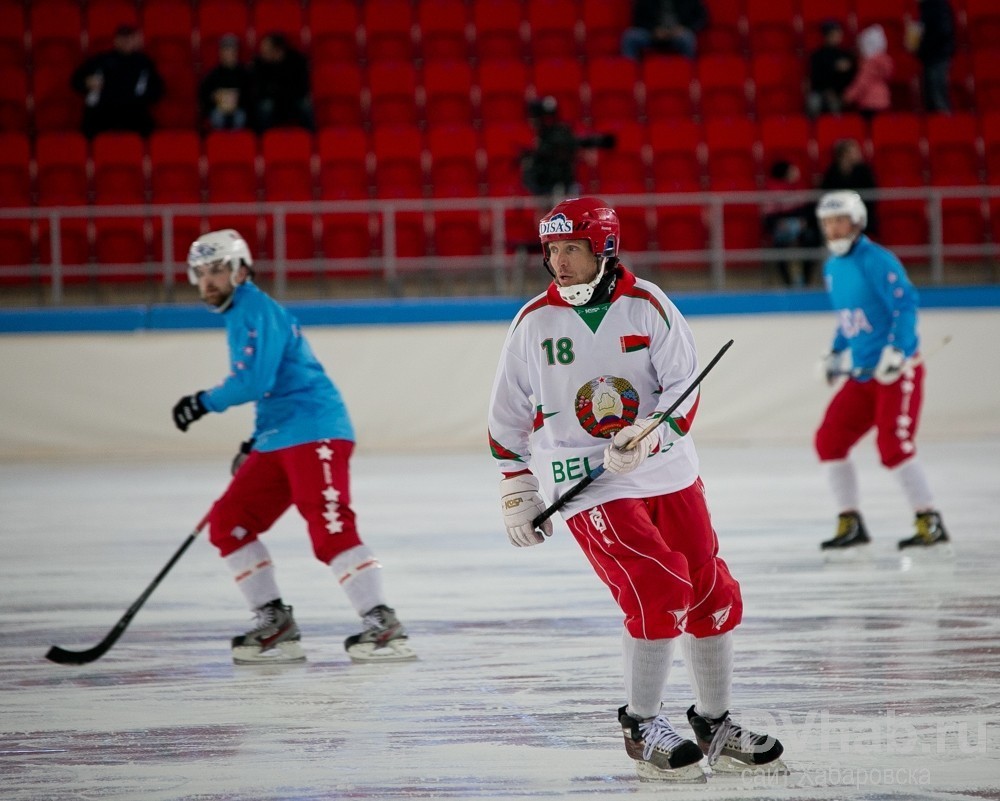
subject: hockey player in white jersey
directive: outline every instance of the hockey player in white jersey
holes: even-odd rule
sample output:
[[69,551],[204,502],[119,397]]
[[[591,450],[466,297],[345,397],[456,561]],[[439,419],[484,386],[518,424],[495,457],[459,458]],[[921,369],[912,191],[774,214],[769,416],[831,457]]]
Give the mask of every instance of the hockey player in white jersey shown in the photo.
[[[608,473],[563,507],[562,513],[574,537],[624,613],[623,652],[627,703],[617,711],[626,747],[641,777],[662,780],[703,780],[702,756],[717,770],[781,770],[782,746],[775,738],[745,730],[729,717],[733,662],[732,631],[742,619],[741,590],[719,554],[693,442],[688,434],[700,400],[694,391],[666,422],[633,449],[624,447],[675,402],[698,374],[698,360],[693,336],[681,313],[655,284],[635,277],[618,259],[620,227],[616,212],[599,198],[585,197],[561,201],[539,222],[545,267],[554,279],[548,290],[525,304],[510,327],[493,386],[489,412],[490,447],[503,475],[500,485],[502,518],[513,546],[539,545],[552,531],[551,520],[537,531],[532,522],[546,507],[542,494],[554,501],[601,463]],[[695,698],[686,715],[697,742],[677,733],[662,699],[677,642],[681,641]]]

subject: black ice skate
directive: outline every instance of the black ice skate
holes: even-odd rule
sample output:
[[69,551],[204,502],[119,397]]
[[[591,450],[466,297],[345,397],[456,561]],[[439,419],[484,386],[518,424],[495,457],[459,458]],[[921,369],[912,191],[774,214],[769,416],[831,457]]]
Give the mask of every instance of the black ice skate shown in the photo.
[[935,552],[944,551],[950,552],[949,537],[938,512],[930,511],[917,514],[914,522],[915,532],[913,536],[899,541],[897,546],[901,550],[913,548],[919,549],[933,548]]
[[384,605],[378,605],[363,616],[362,622],[364,631],[345,640],[344,646],[352,660],[358,662],[371,662],[402,661],[416,659],[416,655],[408,643],[408,636],[405,629],[397,618],[394,610]]
[[776,738],[746,730],[731,720],[728,711],[718,718],[710,718],[696,714],[694,704],[687,712],[689,722],[696,735],[699,747],[704,751],[713,770],[719,772],[741,772],[749,769],[772,774],[787,773],[787,768],[779,758],[783,752],[783,746]]
[[306,658],[300,642],[301,636],[297,625],[292,615],[292,607],[283,605],[279,598],[262,606],[255,610],[256,618],[255,627],[246,633],[232,638],[232,649],[234,664],[278,664],[304,662]]
[[704,772],[699,764],[703,756],[702,750],[693,742],[685,739],[678,734],[664,714],[642,720],[627,714],[627,705],[618,709],[618,718],[621,725],[627,754],[634,761],[640,779],[660,781],[705,782]]
[[829,556],[836,554],[853,555],[866,551],[871,541],[860,514],[856,512],[847,512],[839,514],[837,530],[833,538],[821,543],[821,549]]

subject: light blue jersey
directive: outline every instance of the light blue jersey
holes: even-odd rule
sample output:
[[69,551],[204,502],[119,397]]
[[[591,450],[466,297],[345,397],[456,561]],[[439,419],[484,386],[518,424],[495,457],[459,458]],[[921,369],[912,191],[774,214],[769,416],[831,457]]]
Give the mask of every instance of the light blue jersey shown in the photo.
[[838,316],[838,326],[831,349],[836,353],[850,348],[853,367],[859,380],[869,380],[884,348],[888,344],[900,350],[908,358],[918,350],[917,317],[918,295],[899,259],[890,251],[861,235],[846,255],[829,257],[824,268],[824,279],[831,303]]
[[266,452],[328,438],[354,441],[354,434],[347,410],[341,395],[314,355],[295,318],[284,308],[253,284],[248,282],[235,288],[232,305],[224,312],[230,356],[231,373],[221,384],[200,395],[208,411],[221,412],[230,407],[250,402],[256,403],[255,449]]

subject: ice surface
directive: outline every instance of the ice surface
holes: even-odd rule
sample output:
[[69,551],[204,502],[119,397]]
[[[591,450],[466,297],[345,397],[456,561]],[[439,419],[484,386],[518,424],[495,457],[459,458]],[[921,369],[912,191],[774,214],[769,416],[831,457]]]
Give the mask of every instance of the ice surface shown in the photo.
[[[205,539],[195,542],[108,655],[86,667],[59,666],[43,659],[50,644],[79,650],[97,644],[167,561],[226,483],[226,463],[0,463],[0,628],[0,798],[34,801],[72,799],[542,799],[629,797],[644,799],[1000,799],[1000,594],[997,577],[1000,506],[1000,441],[924,445],[922,455],[956,548],[955,559],[902,564],[894,543],[911,532],[911,516],[896,485],[863,442],[858,454],[866,519],[874,540],[871,559],[848,565],[824,565],[817,544],[833,532],[833,508],[818,466],[802,448],[701,447],[702,467],[724,555],[743,587],[747,615],[737,633],[733,717],[783,740],[791,776],[768,781],[713,776],[705,786],[665,787],[639,782],[622,746],[614,711],[623,701],[620,659],[620,614],[560,522],[553,538],[538,548],[510,548],[499,522],[494,467],[484,455],[358,455],[354,465],[354,500],[364,537],[381,558],[390,600],[410,629],[420,660],[412,663],[368,666],[350,663],[340,644],[359,624],[328,570],[313,559],[297,513],[288,513],[267,537],[286,601],[294,605],[310,661],[297,667],[235,667],[227,644],[251,619],[223,564]],[[669,682],[666,706],[682,731],[691,691],[679,660]]]

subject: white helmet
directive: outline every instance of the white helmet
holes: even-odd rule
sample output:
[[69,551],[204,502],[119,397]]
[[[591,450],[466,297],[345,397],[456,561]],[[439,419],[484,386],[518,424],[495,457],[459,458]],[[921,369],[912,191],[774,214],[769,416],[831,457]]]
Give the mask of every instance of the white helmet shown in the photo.
[[236,271],[243,264],[252,268],[253,261],[247,243],[235,229],[223,229],[202,235],[192,243],[188,255],[188,275],[190,283],[197,286],[198,278],[194,269],[221,261],[232,269],[231,280],[235,286]]
[[[841,190],[828,193],[822,196],[816,208],[816,215],[819,220],[840,216],[847,216],[859,231],[864,231],[867,226],[868,215],[866,206],[858,193],[850,190]],[[827,245],[830,251],[836,255],[842,255],[848,252],[856,236],[852,236],[848,238],[828,240]]]

